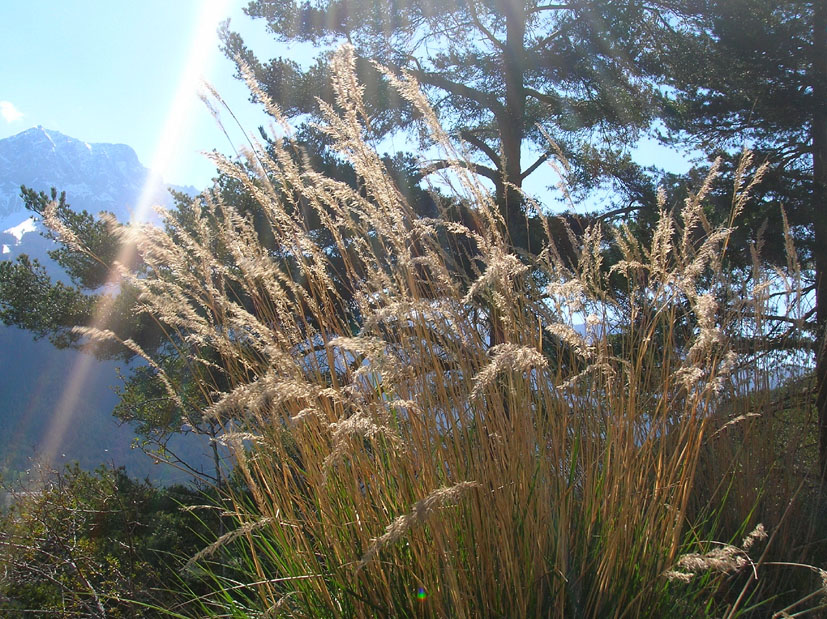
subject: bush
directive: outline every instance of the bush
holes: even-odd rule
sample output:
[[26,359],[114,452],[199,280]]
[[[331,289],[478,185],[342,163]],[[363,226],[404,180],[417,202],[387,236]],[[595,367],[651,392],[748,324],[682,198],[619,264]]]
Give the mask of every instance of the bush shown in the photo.
[[161,489],[128,477],[123,470],[100,468],[92,474],[73,466],[62,472],[47,471],[37,485],[24,491],[15,488],[12,493],[12,503],[0,522],[0,608],[4,617],[28,616],[35,611],[63,616],[142,616],[151,608],[169,608],[183,601],[183,590],[203,592],[196,581],[177,575],[184,559],[202,546],[204,533],[216,528],[216,517],[198,518],[181,507],[213,501],[195,489],[176,486]]

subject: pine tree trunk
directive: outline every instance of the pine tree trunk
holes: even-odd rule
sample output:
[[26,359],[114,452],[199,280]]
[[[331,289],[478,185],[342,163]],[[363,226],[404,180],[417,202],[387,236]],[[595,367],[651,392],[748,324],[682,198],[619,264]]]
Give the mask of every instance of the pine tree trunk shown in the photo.
[[524,136],[525,110],[524,69],[526,15],[524,2],[506,2],[502,3],[502,10],[506,18],[506,40],[502,54],[502,65],[506,90],[505,107],[506,122],[500,128],[503,163],[500,168],[504,177],[497,199],[499,208],[514,245],[523,246],[522,232],[519,228],[522,215],[522,196],[519,190],[522,183],[521,149]]
[[[521,148],[524,137],[525,111],[524,69],[526,13],[524,3],[506,1],[499,5],[506,18],[506,40],[502,54],[502,65],[506,89],[505,112],[507,121],[500,126],[500,135],[503,161],[500,168],[503,178],[496,188],[496,201],[512,246],[527,247],[527,236],[520,225],[523,213],[522,208],[523,199],[520,189],[522,182]],[[492,304],[490,308],[490,336],[489,343],[491,347],[508,342],[504,323],[498,309]],[[503,408],[506,419],[511,418],[510,402],[505,398],[503,402]]]
[[827,166],[827,7],[824,2],[817,2],[813,17],[813,47],[812,51],[813,93],[812,145],[814,184],[812,197],[813,201],[814,235],[813,249],[815,268],[816,289],[815,294],[818,342],[816,357],[816,402],[819,432],[819,472],[822,483],[827,479],[827,336],[827,259]]

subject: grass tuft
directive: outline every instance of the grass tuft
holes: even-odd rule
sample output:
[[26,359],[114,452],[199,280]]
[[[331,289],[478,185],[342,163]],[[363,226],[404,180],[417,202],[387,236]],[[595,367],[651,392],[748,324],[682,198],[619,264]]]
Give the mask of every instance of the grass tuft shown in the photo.
[[[748,555],[763,544],[761,522],[779,536],[792,535],[783,518],[801,475],[783,468],[783,455],[767,433],[780,426],[772,400],[778,393],[766,378],[795,355],[753,346],[768,332],[767,313],[797,318],[802,302],[794,265],[786,272],[765,272],[757,258],[752,272],[737,281],[723,266],[733,225],[714,228],[704,215],[703,201],[717,170],[677,213],[666,210],[664,194],[651,240],[641,240],[626,226],[595,225],[566,239],[576,254],[561,260],[550,217],[542,216],[546,243],[532,256],[514,253],[497,207],[440,128],[435,114],[409,76],[391,76],[401,96],[418,108],[447,158],[458,162],[443,178],[453,195],[439,197],[446,219],[418,218],[365,136],[369,124],[349,48],[336,55],[336,106],[324,106],[322,130],[359,175],[359,190],[313,171],[294,142],[275,140],[269,149],[255,140],[240,164],[216,156],[216,163],[257,201],[270,243],[266,249],[252,221],[216,194],[195,201],[183,216],[168,216],[165,231],[144,226],[132,235],[148,271],[129,283],[140,291],[140,302],[165,328],[204,378],[209,400],[201,412],[223,424],[247,490],[231,494],[231,505],[240,525],[193,559],[196,564],[222,548],[250,578],[223,583],[216,564],[207,562],[222,590],[202,610],[236,616],[261,612],[316,616],[419,616],[602,617],[735,612],[753,602],[759,562]],[[744,208],[758,178],[746,156],[733,199],[733,218]],[[451,222],[446,215],[460,201],[467,206],[475,222]],[[313,220],[321,223],[332,244],[323,250]],[[711,546],[707,539],[737,539],[752,530],[745,541]],[[802,436],[790,434],[785,450],[798,450]],[[616,247],[621,259],[607,265],[606,247]],[[278,126],[287,127],[275,105],[266,103]],[[173,398],[176,385],[155,366]]]

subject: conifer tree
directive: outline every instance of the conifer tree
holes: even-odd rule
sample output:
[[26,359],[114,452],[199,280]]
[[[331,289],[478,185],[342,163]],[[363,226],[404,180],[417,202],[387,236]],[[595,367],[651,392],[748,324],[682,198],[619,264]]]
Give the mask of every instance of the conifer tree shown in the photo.
[[[686,17],[665,37],[657,71],[666,86],[664,117],[675,141],[689,142],[705,152],[720,151],[732,157],[745,146],[770,165],[769,173],[759,190],[760,202],[751,215],[759,229],[763,224],[764,250],[775,247],[782,252],[780,207],[787,212],[803,269],[816,303],[804,332],[815,333],[816,351],[817,401],[819,432],[820,472],[822,479],[827,475],[827,357],[823,348],[827,323],[827,129],[827,4],[822,0],[711,0],[687,3]],[[800,338],[799,327],[790,325],[789,335]],[[765,257],[783,262],[783,255],[768,253]]]
[[[578,178],[588,186],[628,165],[628,148],[651,121],[655,90],[645,71],[646,53],[675,12],[663,2],[570,1],[566,2],[449,0],[445,2],[381,0],[334,0],[317,3],[258,0],[245,9],[250,16],[265,20],[277,39],[289,43],[308,43],[329,50],[346,41],[355,47],[358,75],[366,90],[373,137],[377,140],[397,132],[414,133],[418,119],[415,110],[393,91],[382,70],[412,75],[435,103],[441,124],[469,151],[473,170],[493,184],[496,200],[515,246],[530,250],[530,234],[521,189],[526,179],[549,159],[558,159],[574,166],[569,181]],[[225,51],[241,65],[249,66],[268,94],[289,117],[318,114],[317,97],[334,104],[325,51],[319,55],[317,63],[306,69],[284,57],[262,62],[237,33],[224,30]],[[448,161],[428,161],[431,171],[448,165]],[[423,138],[418,147],[424,153],[429,145]]]

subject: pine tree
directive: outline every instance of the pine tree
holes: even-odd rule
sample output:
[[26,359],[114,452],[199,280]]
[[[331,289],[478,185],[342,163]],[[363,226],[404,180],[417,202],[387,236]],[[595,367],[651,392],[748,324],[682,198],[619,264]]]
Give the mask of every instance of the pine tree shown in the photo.
[[[820,467],[822,480],[827,474],[827,357],[823,348],[827,323],[827,112],[827,4],[822,0],[708,0],[701,2],[686,2],[687,15],[665,40],[664,51],[659,56],[661,79],[668,85],[664,117],[676,140],[689,140],[705,152],[717,149],[732,153],[748,146],[772,166],[762,189],[762,217],[773,217],[780,223],[780,206],[787,211],[806,276],[812,277],[811,286],[815,300],[816,364]],[[784,247],[777,239],[781,227],[769,228],[766,237],[776,236],[775,247]]]
[[[310,43],[328,50],[345,41],[353,45],[357,56],[357,73],[366,90],[373,137],[378,140],[398,132],[414,135],[419,120],[414,109],[394,93],[380,67],[414,77],[434,103],[442,125],[469,150],[473,171],[492,182],[496,200],[515,246],[530,250],[530,227],[521,190],[525,180],[549,159],[564,160],[575,168],[569,180],[580,177],[588,187],[619,169],[606,162],[628,162],[623,156],[652,118],[655,90],[645,71],[646,52],[675,14],[664,2],[576,2],[450,0],[443,2],[380,0],[335,0],[314,4],[298,2],[259,0],[247,7],[248,15],[265,20],[277,39],[289,43]],[[334,104],[326,52],[308,69],[284,57],[262,62],[246,47],[241,36],[226,29],[223,36],[226,54],[249,66],[270,97],[291,117],[318,115],[317,97]],[[448,161],[429,161],[431,171],[448,165]],[[424,153],[429,145],[423,138],[418,147]]]

